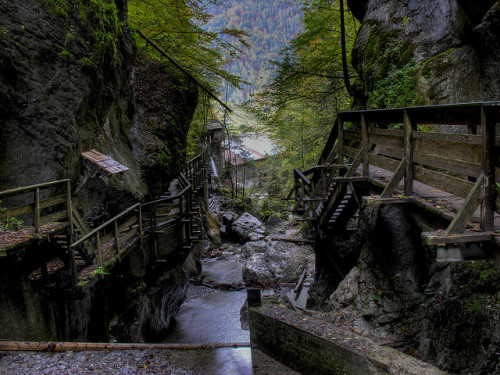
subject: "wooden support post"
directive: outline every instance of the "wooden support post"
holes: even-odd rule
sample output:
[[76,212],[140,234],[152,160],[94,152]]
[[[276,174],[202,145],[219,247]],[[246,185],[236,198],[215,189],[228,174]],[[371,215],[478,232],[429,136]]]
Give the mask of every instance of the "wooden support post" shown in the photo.
[[397,168],[388,184],[385,188],[380,197],[383,198],[387,198],[391,196],[394,192],[402,178],[405,176],[406,168],[406,158],[403,158]]
[[118,257],[118,260],[121,261],[120,254],[120,246],[119,239],[118,224],[116,220],[114,222],[114,233],[115,245]]
[[488,113],[488,108],[482,105],[481,110],[482,147],[482,171],[485,177],[484,190],[484,201],[481,222],[481,229],[484,231],[492,231],[494,228],[494,218],[496,194],[497,192],[495,181],[495,126],[496,121],[490,113]]
[[474,186],[471,190],[466,198],[464,203],[447,229],[446,232],[450,234],[455,234],[463,232],[472,216],[480,204],[480,203],[483,198],[485,190],[485,184],[486,178],[482,173],[478,178]]
[[337,153],[338,157],[336,161],[340,164],[344,164],[344,137],[343,126],[343,122],[340,116],[338,116],[338,137],[337,144],[338,142]]
[[103,264],[102,260],[101,245],[100,236],[99,232],[96,232],[96,244],[98,263],[99,267],[102,267]]
[[143,243],[143,230],[142,213],[142,206],[141,204],[138,208],[138,224],[139,228],[140,244],[142,247]]
[[362,130],[361,128],[362,138],[362,164],[363,162],[362,172],[363,176],[368,177],[369,175],[369,144],[368,125],[365,117],[363,113],[361,115],[361,124]]
[[68,245],[71,245],[73,242],[74,231],[73,218],[72,208],[71,189],[71,184],[69,179],[66,183],[66,198],[67,214],[68,218],[69,232]]
[[414,126],[409,115],[407,111],[404,111],[404,120],[405,142],[404,140],[405,154],[406,166],[405,177],[404,192],[405,196],[409,196],[413,195],[414,166],[413,165],[413,155],[414,143],[413,134]]
[[39,234],[40,226],[40,201],[39,188],[36,188],[34,194],[34,228],[35,234]]

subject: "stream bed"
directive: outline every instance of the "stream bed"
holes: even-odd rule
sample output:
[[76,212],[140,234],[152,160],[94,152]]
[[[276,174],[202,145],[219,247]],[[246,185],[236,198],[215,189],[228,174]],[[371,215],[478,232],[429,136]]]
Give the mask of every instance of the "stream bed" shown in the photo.
[[[193,344],[228,343],[250,342],[250,335],[247,326],[247,317],[241,314],[241,310],[246,301],[246,291],[226,291],[213,289],[203,286],[190,285],[186,301],[180,308],[173,330],[164,342],[169,343],[189,343]],[[267,374],[299,374],[257,349],[244,348],[227,348],[198,351],[196,358],[192,364],[201,370],[200,374],[212,375],[236,374],[240,375]],[[230,284],[242,282],[242,266],[240,262],[215,259],[204,259],[202,275],[205,281]]]

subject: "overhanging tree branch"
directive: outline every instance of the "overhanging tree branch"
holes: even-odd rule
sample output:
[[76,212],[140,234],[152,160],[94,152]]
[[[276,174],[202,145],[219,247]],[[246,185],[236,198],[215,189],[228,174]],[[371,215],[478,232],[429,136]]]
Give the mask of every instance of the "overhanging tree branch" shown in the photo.
[[172,58],[160,47],[152,40],[139,30],[137,30],[138,34],[155,49],[170,62],[175,66],[183,73],[187,75],[191,79],[205,92],[212,98],[225,108],[227,111],[232,112],[232,110],[214,94],[212,90],[211,90],[185,69],[176,61]]

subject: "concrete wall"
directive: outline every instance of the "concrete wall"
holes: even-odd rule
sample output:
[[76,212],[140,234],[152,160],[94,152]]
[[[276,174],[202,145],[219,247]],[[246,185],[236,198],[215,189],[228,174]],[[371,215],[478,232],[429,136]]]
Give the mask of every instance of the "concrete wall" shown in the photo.
[[305,374],[362,375],[374,374],[423,375],[445,374],[439,369],[390,348],[377,346],[374,342],[368,339],[340,329],[332,325],[323,319],[318,319],[314,316],[302,314],[277,305],[266,304],[260,308],[249,308],[249,317],[251,342],[256,344],[264,351]]

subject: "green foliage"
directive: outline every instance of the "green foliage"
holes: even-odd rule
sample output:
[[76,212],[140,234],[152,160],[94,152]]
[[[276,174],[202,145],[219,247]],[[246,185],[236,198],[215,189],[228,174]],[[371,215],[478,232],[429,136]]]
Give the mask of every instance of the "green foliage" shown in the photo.
[[283,220],[287,220],[290,213],[287,209],[287,202],[281,199],[277,198],[269,197],[265,197],[265,198],[258,200],[256,210],[261,218],[267,218],[273,215],[277,215],[279,217]]
[[106,272],[106,271],[104,266],[100,266],[92,273],[95,275],[107,275],[110,273]]
[[71,55],[71,53],[65,49],[61,49],[63,50],[59,53],[59,57],[64,60],[66,60],[66,61],[70,59]]
[[11,218],[5,220],[1,223],[0,224],[0,228],[1,230],[10,231],[18,231],[24,228],[24,221],[16,218],[15,217],[11,217]]
[[[91,55],[86,59],[92,61],[93,64],[85,64],[86,66],[99,65],[103,63],[112,64],[116,64],[117,60],[117,48],[118,38],[122,31],[123,24],[119,22],[118,11],[114,0],[77,0],[73,1],[65,0],[44,0],[51,12],[56,15],[68,20],[70,14],[77,13],[81,22],[90,26],[92,30]],[[71,44],[74,34],[74,29],[71,25],[65,36],[64,45],[64,50],[59,54],[61,58],[68,59],[71,55]]]
[[392,108],[410,106],[417,104],[416,102],[417,98],[416,91],[417,80],[416,76],[421,66],[412,59],[410,62],[399,69],[393,71],[384,78],[376,82],[374,88],[371,92],[367,104],[367,108]]
[[[234,57],[241,51],[232,44],[221,39],[222,34],[227,35],[244,46],[246,45],[245,34],[237,30],[225,27],[216,31],[207,31],[202,28],[210,18],[206,11],[208,4],[214,4],[214,0],[203,1],[199,0],[130,0],[128,6],[130,24],[155,41],[169,56],[173,58],[192,75],[210,87],[218,87],[222,79],[237,87],[242,80],[237,76],[228,73],[222,68],[226,62],[226,54],[230,57]],[[151,56],[161,61],[165,58],[136,35],[137,45]]]
[[68,17],[68,7],[67,0],[45,0],[46,3],[49,7],[50,11],[54,14],[62,16],[66,18]]
[[[278,148],[278,155],[270,161],[272,170],[269,187],[274,195],[279,188],[286,195],[291,187],[292,173],[293,168],[305,169],[316,164],[321,151],[335,120],[338,110],[350,108],[351,98],[345,84],[342,60],[340,16],[340,2],[323,0],[301,0],[303,16],[303,31],[292,40],[289,47],[281,52],[281,62],[274,62],[277,69],[270,83],[263,92],[253,98],[252,108],[265,124],[267,129]],[[358,25],[350,14],[346,14],[346,28],[345,33],[348,59],[353,45]],[[350,67],[348,74],[350,79],[356,75]]]

